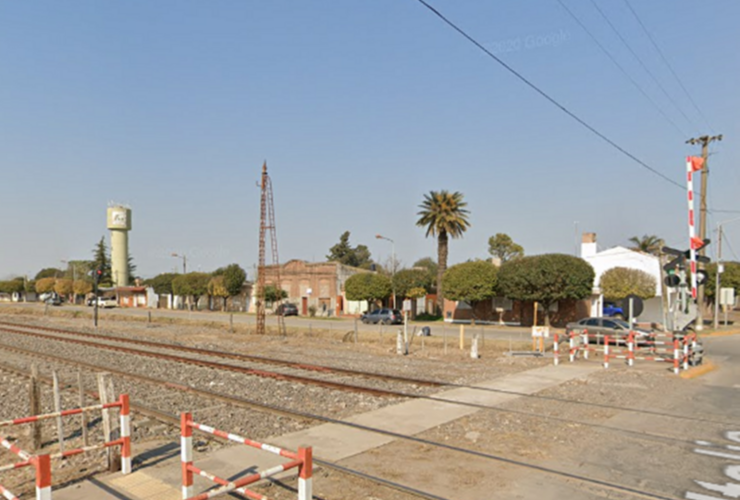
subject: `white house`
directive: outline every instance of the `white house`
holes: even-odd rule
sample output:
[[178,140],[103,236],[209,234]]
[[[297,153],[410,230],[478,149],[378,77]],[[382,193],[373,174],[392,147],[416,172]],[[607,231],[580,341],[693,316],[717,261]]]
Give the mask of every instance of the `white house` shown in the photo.
[[644,310],[640,317],[640,321],[663,322],[663,313],[661,293],[661,283],[662,277],[660,260],[656,256],[632,250],[626,247],[618,246],[598,252],[595,233],[582,233],[581,257],[591,265],[595,272],[594,288],[591,303],[591,316],[602,316],[604,299],[599,286],[601,276],[608,270],[617,267],[622,267],[641,270],[654,277],[656,285],[656,297],[648,300],[644,301]]

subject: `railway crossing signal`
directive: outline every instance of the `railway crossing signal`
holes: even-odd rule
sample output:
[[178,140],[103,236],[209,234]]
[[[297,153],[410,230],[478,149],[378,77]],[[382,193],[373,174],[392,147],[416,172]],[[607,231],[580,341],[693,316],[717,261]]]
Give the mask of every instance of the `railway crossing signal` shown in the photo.
[[[697,318],[697,305],[688,299],[693,297],[689,291],[690,285],[687,279],[687,273],[690,269],[691,258],[693,253],[697,262],[708,263],[712,259],[695,253],[710,243],[709,239],[700,240],[697,238],[691,241],[692,248],[688,250],[681,250],[669,247],[662,247],[662,253],[675,257],[662,267],[666,274],[664,281],[667,287],[679,289],[676,298],[670,308],[673,313],[672,320],[672,331],[680,331]],[[707,273],[703,270],[695,270],[696,284],[701,285],[707,281]]]

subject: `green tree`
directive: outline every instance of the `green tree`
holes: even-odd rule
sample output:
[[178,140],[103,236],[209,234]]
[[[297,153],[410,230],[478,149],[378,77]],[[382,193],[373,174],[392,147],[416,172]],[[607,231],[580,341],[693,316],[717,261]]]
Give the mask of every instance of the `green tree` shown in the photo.
[[615,267],[604,272],[600,278],[599,285],[604,296],[610,300],[620,300],[625,298],[630,295],[635,295],[643,299],[648,299],[654,297],[656,293],[656,279],[651,275],[641,270],[622,267]]
[[630,249],[654,255],[659,255],[664,244],[664,240],[655,235],[645,235],[642,237],[632,236],[629,240],[633,245]]
[[226,307],[226,302],[229,296],[229,292],[225,285],[225,280],[223,275],[218,275],[211,278],[208,284],[208,295],[214,297],[220,297],[222,300],[222,311],[225,311]]
[[595,275],[593,268],[584,260],[573,256],[561,254],[545,254],[511,260],[501,266],[498,276],[499,288],[500,293],[509,299],[523,301],[535,301],[541,303],[545,311],[545,326],[550,324],[549,309],[552,304],[562,300],[580,300],[589,297],[592,292]]
[[173,280],[180,274],[172,273],[163,273],[145,281],[145,284],[153,288],[156,294],[161,295],[173,295]]
[[443,310],[443,292],[441,284],[447,265],[449,237],[460,238],[470,225],[468,219],[469,211],[464,208],[468,205],[463,200],[463,195],[458,192],[450,193],[445,190],[440,191],[432,191],[424,196],[424,200],[419,207],[417,226],[426,227],[426,237],[437,236],[438,263],[437,280],[437,303],[439,310]]
[[344,286],[347,299],[359,301],[366,300],[369,307],[376,302],[388,298],[392,292],[391,280],[387,276],[374,273],[360,273],[349,277],[345,282]]
[[64,272],[57,268],[44,268],[37,273],[34,280],[38,280],[46,278],[56,278],[64,274]]
[[111,265],[107,247],[105,241],[105,237],[101,237],[100,241],[96,245],[93,251],[93,255],[92,266],[94,270],[103,270],[99,281],[99,286],[110,286],[112,282]]
[[427,290],[430,294],[436,292],[436,281],[438,269],[438,265],[434,259],[430,257],[425,257],[414,262],[413,267],[415,269],[423,269],[427,275],[427,279],[428,285]]
[[191,310],[196,306],[200,297],[207,294],[208,290],[208,284],[211,277],[209,274],[200,272],[192,272],[185,274],[179,274],[172,282],[172,288],[175,295],[183,296],[188,298],[189,306]]
[[279,289],[273,285],[265,285],[263,292],[259,298],[263,299],[268,303],[275,303],[287,298],[288,294],[285,290]]
[[524,256],[524,250],[521,245],[514,243],[510,236],[504,233],[498,233],[494,236],[490,237],[488,241],[489,249],[489,254],[499,259],[501,263]]
[[418,288],[427,289],[430,285],[428,273],[424,270],[420,269],[402,269],[395,273],[392,278],[393,289],[398,297],[405,298],[410,298],[409,291]]
[[373,263],[370,252],[367,246],[363,245],[359,245],[353,248],[349,242],[350,232],[346,230],[340,237],[340,242],[330,248],[330,253],[326,257],[329,262],[338,262],[342,264],[354,267],[369,268]]
[[[720,288],[734,288],[737,296],[740,291],[740,263],[736,262],[723,262],[724,271],[721,275],[721,279]],[[708,299],[714,300],[716,293],[715,289],[716,283],[717,263],[713,262],[706,265],[707,277],[707,281],[705,284],[705,294]]]
[[224,277],[224,285],[230,297],[238,296],[242,293],[242,289],[247,277],[245,272],[238,264],[234,263],[216,271]]
[[473,316],[473,325],[476,318],[476,309],[477,305],[496,296],[497,288],[498,268],[488,261],[478,261],[466,262],[454,265],[445,272],[442,283],[442,289],[444,294],[448,299],[467,303],[471,308]]
[[21,278],[16,278],[12,280],[4,281],[0,282],[0,293],[12,294],[16,293],[20,294],[24,292],[24,280],[21,276]]
[[38,294],[48,293],[53,291],[56,279],[52,277],[37,279],[35,283],[35,289]]

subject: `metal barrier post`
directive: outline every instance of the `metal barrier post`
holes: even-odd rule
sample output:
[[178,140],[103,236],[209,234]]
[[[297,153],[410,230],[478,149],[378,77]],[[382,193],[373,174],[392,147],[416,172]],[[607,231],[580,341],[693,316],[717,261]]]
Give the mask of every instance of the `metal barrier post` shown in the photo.
[[676,338],[674,338],[674,372],[675,374],[679,374],[680,369],[679,362],[680,351],[679,340]]
[[604,338],[604,368],[608,370],[609,364],[609,337],[607,334]]
[[634,344],[635,340],[634,332],[630,331],[628,335],[628,367],[632,367],[634,363]]
[[571,363],[574,362],[575,356],[574,345],[575,347],[575,332],[571,332],[569,340],[569,360]]
[[131,439],[130,414],[129,395],[127,394],[121,394],[119,400],[121,405],[120,412],[120,424],[122,444],[121,449],[121,470],[122,474],[128,474],[132,472]]
[[588,332],[586,328],[582,334],[582,341],[584,352],[584,359],[587,360],[589,359],[589,349]]
[[182,498],[187,499],[194,496],[193,475],[192,467],[193,461],[192,429],[189,424],[192,420],[192,413],[181,413],[181,456],[182,478]]
[[559,338],[558,333],[554,333],[554,337],[553,352],[554,365],[557,366],[559,363]]
[[298,500],[310,500],[313,498],[312,493],[312,447],[299,447],[298,452],[298,456],[302,463],[299,468],[298,491]]
[[51,500],[52,496],[52,491],[51,460],[49,454],[36,456],[31,459],[36,469],[36,500]]

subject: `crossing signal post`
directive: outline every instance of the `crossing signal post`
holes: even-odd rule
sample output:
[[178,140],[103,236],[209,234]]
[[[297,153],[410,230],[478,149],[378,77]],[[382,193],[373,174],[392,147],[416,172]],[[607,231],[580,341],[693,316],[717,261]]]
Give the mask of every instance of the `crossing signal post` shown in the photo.
[[[670,330],[675,333],[680,332],[692,322],[699,318],[696,301],[696,287],[704,284],[707,279],[707,273],[702,269],[696,269],[696,264],[692,265],[692,257],[699,263],[704,264],[710,262],[709,258],[703,255],[697,255],[697,251],[702,249],[711,242],[708,238],[700,241],[692,241],[692,247],[688,250],[681,250],[668,247],[662,247],[663,253],[675,257],[662,267],[665,272],[664,284],[670,288],[677,289],[677,295],[669,307],[672,312]],[[695,270],[690,280],[687,274],[692,266]]]

